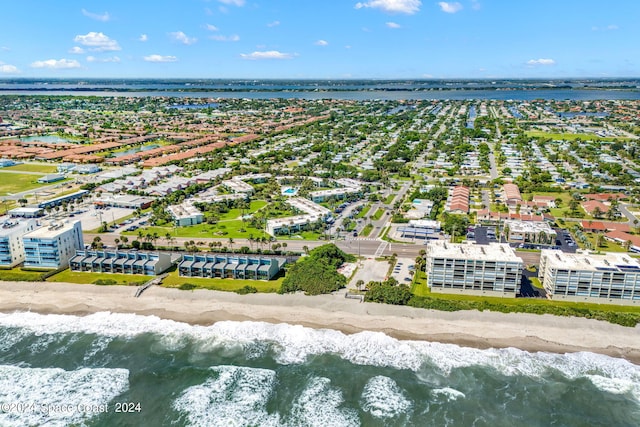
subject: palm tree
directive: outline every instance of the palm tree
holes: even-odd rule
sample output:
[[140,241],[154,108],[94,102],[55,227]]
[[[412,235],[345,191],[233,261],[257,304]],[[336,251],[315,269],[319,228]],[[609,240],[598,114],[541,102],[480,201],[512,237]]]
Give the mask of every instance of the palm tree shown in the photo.
[[307,255],[309,255],[309,247],[305,245],[302,248],[304,253]]
[[593,209],[592,214],[592,216],[595,218],[600,218],[602,215],[602,210],[597,206]]
[[233,246],[234,242],[233,238],[230,237],[228,240],[229,246],[232,253],[233,253]]

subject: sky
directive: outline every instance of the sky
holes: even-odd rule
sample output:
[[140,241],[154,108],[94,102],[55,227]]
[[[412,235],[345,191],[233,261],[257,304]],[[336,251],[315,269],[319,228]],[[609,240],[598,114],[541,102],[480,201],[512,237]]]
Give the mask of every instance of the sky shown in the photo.
[[217,78],[256,79],[262,78],[339,79],[511,78],[640,77],[640,26],[636,24],[640,11],[640,1],[566,0],[465,0],[445,2],[422,0],[153,0],[12,0],[3,2],[0,29],[0,77],[193,78]]

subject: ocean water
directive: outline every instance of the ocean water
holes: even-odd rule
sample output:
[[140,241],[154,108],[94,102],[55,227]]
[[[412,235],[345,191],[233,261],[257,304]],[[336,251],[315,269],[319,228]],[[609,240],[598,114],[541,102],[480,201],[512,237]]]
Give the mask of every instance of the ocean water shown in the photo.
[[257,322],[220,322],[210,326],[195,326],[154,317],[129,314],[98,313],[84,317],[27,313],[0,314],[0,426],[357,426],[640,426],[640,367],[620,359],[585,352],[569,354],[531,353],[511,348],[482,350],[430,342],[400,341],[380,333],[366,332],[349,335],[336,331]]

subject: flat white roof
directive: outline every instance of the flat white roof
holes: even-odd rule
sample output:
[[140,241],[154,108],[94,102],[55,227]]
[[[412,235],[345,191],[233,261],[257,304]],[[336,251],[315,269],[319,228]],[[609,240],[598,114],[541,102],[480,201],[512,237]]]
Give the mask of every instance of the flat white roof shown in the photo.
[[564,269],[592,271],[623,271],[636,269],[636,272],[640,273],[640,260],[623,253],[606,253],[602,254],[580,253],[567,253],[557,250],[541,250],[541,257],[546,257],[548,266],[553,268]]
[[543,221],[531,221],[509,220],[505,220],[504,225],[509,227],[510,232],[521,233],[537,233],[544,232],[548,235],[556,235],[557,233],[553,230],[549,224]]
[[427,248],[427,256],[433,258],[441,258],[464,259],[477,260],[494,261],[523,262],[521,258],[517,257],[514,250],[508,244],[500,243],[491,243],[487,245],[471,244],[456,244],[440,240],[429,242]]
[[24,238],[31,238],[52,239],[73,229],[75,224],[80,224],[80,221],[76,221],[72,222],[59,223],[54,225],[46,225],[40,228],[30,232],[24,235]]

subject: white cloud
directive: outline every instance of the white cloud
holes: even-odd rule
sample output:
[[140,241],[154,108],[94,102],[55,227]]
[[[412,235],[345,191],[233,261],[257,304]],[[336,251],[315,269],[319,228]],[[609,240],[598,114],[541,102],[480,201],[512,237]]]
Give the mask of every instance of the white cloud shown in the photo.
[[216,41],[229,42],[235,42],[240,40],[240,37],[237,35],[223,36],[225,35],[215,35],[208,37],[211,39]]
[[81,67],[80,63],[76,60],[61,59],[57,60],[53,59],[41,61],[36,61],[31,64],[31,68],[37,68],[60,69],[66,69],[79,68]]
[[77,35],[74,39],[75,42],[90,48],[89,50],[94,51],[117,51],[121,50],[121,48],[116,40],[110,38],[102,32],[90,32],[85,35]]
[[148,41],[148,37],[147,34],[141,34],[138,39],[138,41],[143,42],[144,42]]
[[277,51],[255,51],[249,54],[239,54],[243,59],[252,60],[259,60],[280,59],[291,59],[294,55],[288,53],[284,53]]
[[180,31],[170,33],[169,34],[174,40],[184,44],[189,45],[194,44],[197,40],[196,38],[192,38],[188,37],[185,33],[181,31]]
[[221,3],[228,5],[232,5],[240,7],[245,5],[245,0],[217,0]]
[[603,27],[593,26],[592,29],[592,31],[614,31],[619,29],[619,26],[615,25],[612,25],[614,24]]
[[110,57],[104,58],[97,58],[93,56],[87,56],[86,59],[89,62],[113,63],[117,63],[121,62],[120,58],[117,56]]
[[6,46],[0,46],[0,51],[10,51],[10,48]]
[[401,25],[394,22],[387,22],[385,25],[389,28],[393,29],[397,29],[401,28]]
[[539,58],[541,59],[532,59],[528,61],[527,60],[527,65],[533,66],[542,65],[554,65],[555,61],[552,59]]
[[20,71],[16,66],[8,64],[4,64],[3,62],[0,62],[0,73],[5,74],[16,74],[20,73]]
[[479,10],[481,9],[481,5],[478,0],[472,0],[472,3],[471,8],[474,10]]
[[177,57],[173,56],[165,56],[156,54],[152,54],[152,55],[145,56],[143,59],[148,62],[160,62],[158,63],[167,62],[175,62],[177,61]]
[[450,13],[455,13],[463,9],[463,5],[458,2],[439,2],[438,4],[443,12]]
[[320,39],[321,40],[317,40],[314,44],[318,46],[327,46],[329,43],[327,41]]
[[278,20],[271,22],[267,24],[267,27],[275,27],[280,25],[280,21],[276,21]]
[[219,31],[219,29],[215,26],[210,24],[206,24],[205,28],[209,31]]
[[92,12],[85,10],[87,9],[82,9],[82,14],[85,16],[98,21],[105,22],[109,21],[111,18],[110,14],[107,12],[101,13],[103,14],[93,13]]
[[75,46],[69,50],[69,53],[76,54],[83,54],[86,52],[82,48],[78,46]]
[[419,11],[421,4],[421,0],[371,0],[364,2],[360,2],[355,5],[355,9],[368,8],[372,8],[379,9],[385,12],[413,14]]

